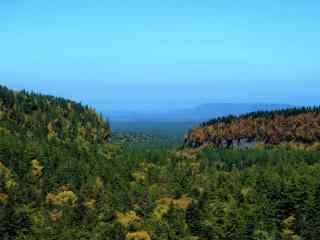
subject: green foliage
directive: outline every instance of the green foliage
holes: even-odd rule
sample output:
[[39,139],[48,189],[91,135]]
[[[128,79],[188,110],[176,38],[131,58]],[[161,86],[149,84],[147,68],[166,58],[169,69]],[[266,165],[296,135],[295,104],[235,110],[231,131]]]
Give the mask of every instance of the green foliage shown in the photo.
[[[9,150],[0,151],[1,159],[7,159],[2,164],[11,171],[10,178],[18,184],[10,191],[3,189],[8,196],[6,203],[2,205],[1,218],[1,233],[14,239],[52,239],[57,236],[61,239],[104,239],[105,235],[111,236],[115,239],[125,239],[128,233],[138,233],[147,233],[153,239],[281,239],[316,239],[318,228],[318,217],[314,215],[317,210],[319,196],[320,160],[320,153],[303,150],[267,149],[235,150],[206,150],[194,157],[176,153],[169,153],[164,150],[143,150],[120,152],[108,159],[105,154],[98,154],[92,145],[82,158],[78,146],[60,145],[40,145],[37,155],[29,157],[31,143],[16,139],[11,144],[16,151],[13,155]],[[42,175],[32,176],[32,161],[34,156],[42,167]],[[6,136],[0,143],[1,150],[11,137]],[[11,164],[18,155],[20,164]],[[107,147],[108,151],[112,151],[113,147]],[[50,152],[46,154],[43,149]]]
[[[75,105],[72,111],[78,113],[64,118],[73,126],[62,130],[63,126],[53,127],[55,133],[62,131],[63,135],[48,136],[53,128],[47,125],[54,119],[65,119],[57,113],[61,110],[60,101],[65,102],[68,109],[68,101],[48,98],[52,101],[47,107],[48,97],[24,93],[14,93],[2,88],[2,108],[4,118],[0,122],[0,239],[37,240],[71,239],[118,240],[140,239],[168,240],[218,240],[241,239],[264,240],[319,239],[320,229],[319,217],[320,213],[320,153],[317,147],[307,148],[292,148],[284,145],[266,148],[238,149],[222,149],[208,148],[200,150],[183,149],[179,150],[134,148],[108,144],[100,136],[98,125],[109,131],[106,123],[99,122],[96,114],[85,112],[91,110]],[[25,110],[11,110],[22,104],[28,98]],[[49,110],[45,117],[37,118],[46,106]],[[74,126],[83,127],[85,131],[70,130]],[[20,121],[21,116],[29,121],[27,126],[24,120]],[[19,100],[14,100],[18,96]]]
[[9,90],[5,87],[0,86],[0,126],[15,135],[22,135],[31,138],[46,138],[50,140],[55,140],[67,142],[74,141],[88,141],[92,143],[105,143],[108,139],[110,135],[110,131],[109,124],[103,120],[101,116],[96,114],[94,110],[88,107],[75,102],[59,98],[32,93],[28,93],[24,91],[20,92],[16,92]]

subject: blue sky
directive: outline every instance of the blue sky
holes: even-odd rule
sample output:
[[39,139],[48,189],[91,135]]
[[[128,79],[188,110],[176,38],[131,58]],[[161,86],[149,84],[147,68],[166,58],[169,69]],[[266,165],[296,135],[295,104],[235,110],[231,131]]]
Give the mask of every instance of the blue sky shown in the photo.
[[57,0],[53,1],[37,0],[1,0],[0,5],[0,83],[15,89],[28,89],[75,99],[95,106],[100,109],[170,108],[194,105],[209,102],[268,102],[298,104],[320,104],[320,1],[316,0],[259,0],[190,1],[158,0],[105,1],[101,0]]

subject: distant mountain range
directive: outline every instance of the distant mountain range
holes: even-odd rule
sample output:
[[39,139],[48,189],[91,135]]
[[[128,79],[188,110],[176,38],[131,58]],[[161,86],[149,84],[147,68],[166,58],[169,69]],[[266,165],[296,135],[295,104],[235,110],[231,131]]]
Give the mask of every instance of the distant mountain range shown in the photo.
[[213,118],[230,115],[237,115],[257,111],[266,111],[284,109],[290,108],[296,106],[285,104],[259,103],[208,103],[192,108],[180,109],[176,110],[164,111],[158,111],[154,112],[150,111],[107,111],[106,117],[112,122],[202,122],[207,121]]

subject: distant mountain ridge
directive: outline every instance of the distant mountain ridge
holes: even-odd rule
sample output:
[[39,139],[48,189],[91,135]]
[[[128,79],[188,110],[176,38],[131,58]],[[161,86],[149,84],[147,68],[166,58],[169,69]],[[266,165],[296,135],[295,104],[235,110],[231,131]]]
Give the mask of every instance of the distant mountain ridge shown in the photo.
[[207,103],[191,108],[180,109],[174,110],[152,112],[154,111],[109,111],[107,116],[111,122],[202,122],[207,121],[213,118],[226,116],[231,115],[239,115],[251,112],[260,111],[268,111],[284,109],[295,107],[292,105],[285,104],[265,103]]

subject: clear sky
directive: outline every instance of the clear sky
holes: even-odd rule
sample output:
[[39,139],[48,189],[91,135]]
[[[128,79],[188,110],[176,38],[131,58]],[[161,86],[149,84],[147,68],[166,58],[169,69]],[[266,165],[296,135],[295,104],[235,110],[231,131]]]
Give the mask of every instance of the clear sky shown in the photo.
[[28,89],[75,99],[95,106],[99,109],[125,109],[142,108],[151,106],[165,108],[192,105],[209,102],[268,102],[298,104],[320,104],[320,0],[225,0],[221,1],[207,0],[124,0],[120,1],[104,0],[0,0],[0,83],[15,89]]

